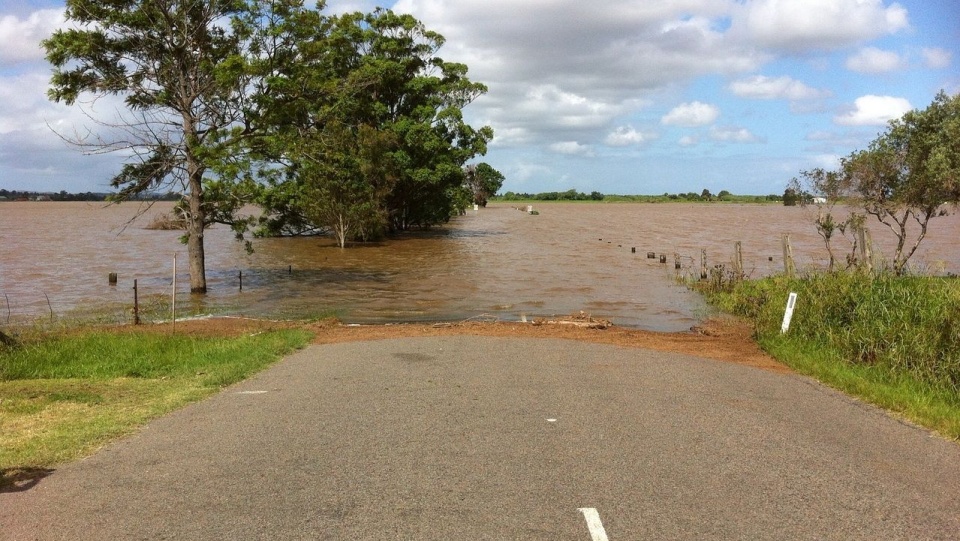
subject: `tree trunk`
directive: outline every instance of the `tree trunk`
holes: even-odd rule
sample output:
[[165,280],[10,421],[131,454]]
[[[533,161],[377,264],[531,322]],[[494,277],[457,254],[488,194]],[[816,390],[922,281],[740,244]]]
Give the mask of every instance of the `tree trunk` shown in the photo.
[[205,274],[205,257],[203,240],[205,217],[203,206],[202,180],[203,170],[199,163],[190,155],[187,165],[189,180],[189,203],[190,211],[187,224],[188,248],[191,293],[200,294],[205,294],[207,290]]

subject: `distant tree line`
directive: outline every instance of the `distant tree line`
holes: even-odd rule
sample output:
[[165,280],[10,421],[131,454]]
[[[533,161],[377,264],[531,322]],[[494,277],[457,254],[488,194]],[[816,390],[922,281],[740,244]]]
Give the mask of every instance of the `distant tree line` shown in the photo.
[[562,192],[544,192],[535,194],[525,193],[517,193],[510,191],[496,198],[505,201],[531,200],[548,201],[586,201],[591,200],[598,201],[603,200],[604,196],[601,192],[594,191],[589,194],[583,193],[573,189]]
[[[70,193],[64,190],[57,192],[43,192],[0,189],[0,200],[12,201],[23,200],[75,201],[96,202],[102,202],[110,200],[115,194],[111,193],[97,192]],[[182,198],[181,194],[171,192],[162,194],[147,193],[139,194],[133,199],[147,201],[178,201]]]
[[509,191],[493,198],[502,201],[604,201],[613,202],[618,201],[641,202],[709,202],[713,201],[754,203],[779,202],[784,198],[780,195],[772,194],[764,196],[746,195],[735,195],[726,190],[721,190],[716,196],[706,189],[699,193],[694,192],[680,193],[675,194],[665,193],[661,195],[626,195],[604,194],[595,190],[588,194],[573,189],[563,192],[552,192],[530,193]]

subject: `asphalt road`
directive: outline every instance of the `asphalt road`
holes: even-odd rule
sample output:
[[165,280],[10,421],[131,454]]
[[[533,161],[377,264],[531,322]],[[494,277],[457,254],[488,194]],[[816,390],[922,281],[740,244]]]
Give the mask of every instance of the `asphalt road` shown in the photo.
[[953,539],[960,537],[960,447],[802,378],[674,354],[558,340],[446,337],[313,346],[213,398],[151,423],[145,430],[85,460],[61,468],[28,491],[0,494],[0,539],[159,539],[214,540],[421,539],[425,540],[524,539],[598,541],[692,539]]

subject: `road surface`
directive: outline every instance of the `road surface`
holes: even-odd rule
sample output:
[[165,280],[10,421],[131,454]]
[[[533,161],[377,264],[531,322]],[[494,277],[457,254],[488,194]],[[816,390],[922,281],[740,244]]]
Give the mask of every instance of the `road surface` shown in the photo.
[[960,538],[960,447],[828,389],[807,378],[670,353],[562,340],[447,336],[312,346],[212,398],[150,423],[145,429],[85,460],[62,467],[27,491],[0,494],[0,540],[229,539],[245,540],[406,539],[428,540],[525,539],[599,541],[693,539],[952,539]]

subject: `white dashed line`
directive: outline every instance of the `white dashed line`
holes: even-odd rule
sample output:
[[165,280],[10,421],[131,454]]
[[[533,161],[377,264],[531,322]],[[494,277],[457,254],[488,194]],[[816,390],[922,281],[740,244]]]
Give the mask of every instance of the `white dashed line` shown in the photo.
[[265,394],[269,391],[263,390],[252,390],[248,391],[240,391],[233,394],[244,395],[254,395]]
[[579,508],[578,510],[584,515],[591,537],[592,541],[609,541],[599,516],[597,509],[593,508]]

